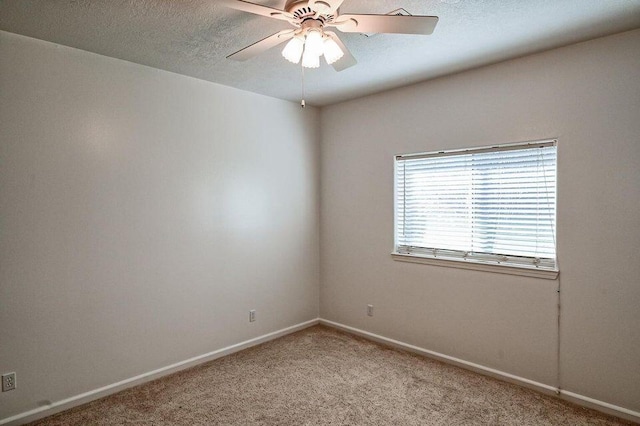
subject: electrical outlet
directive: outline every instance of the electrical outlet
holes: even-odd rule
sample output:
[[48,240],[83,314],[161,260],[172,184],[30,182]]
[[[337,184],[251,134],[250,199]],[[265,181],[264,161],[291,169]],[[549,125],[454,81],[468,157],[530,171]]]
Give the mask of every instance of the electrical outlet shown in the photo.
[[369,304],[368,306],[367,304],[367,315],[372,317],[373,315],[373,305]]
[[256,320],[256,311],[254,310],[250,310],[249,313],[249,322],[255,322]]
[[3,374],[2,377],[2,392],[6,392],[9,391],[16,389],[16,374],[17,373],[13,372],[11,373]]

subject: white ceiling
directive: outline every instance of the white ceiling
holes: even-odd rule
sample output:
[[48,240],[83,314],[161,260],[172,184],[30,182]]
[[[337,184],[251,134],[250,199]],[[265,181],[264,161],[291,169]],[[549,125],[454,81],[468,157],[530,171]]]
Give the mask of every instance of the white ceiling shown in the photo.
[[[305,71],[307,104],[324,105],[547,49],[640,27],[640,0],[345,0],[341,13],[386,13],[401,7],[415,15],[435,15],[441,18],[433,35],[376,35],[369,38],[359,34],[345,34],[341,37],[360,63],[338,74],[324,62],[320,69]],[[281,48],[276,48],[246,62],[241,63],[225,59],[227,55],[287,27],[287,23],[226,8],[218,0],[0,0],[0,29],[158,68],[278,98],[299,101],[301,96],[301,67],[289,63],[280,56]],[[252,0],[257,3],[279,8],[284,5],[284,0]]]

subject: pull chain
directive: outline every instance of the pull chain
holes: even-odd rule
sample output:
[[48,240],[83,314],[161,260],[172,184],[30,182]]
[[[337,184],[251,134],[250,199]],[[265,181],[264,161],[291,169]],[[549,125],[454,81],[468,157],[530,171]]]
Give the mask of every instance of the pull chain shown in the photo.
[[305,67],[301,66],[302,84],[302,94],[301,107],[304,108],[305,108],[306,104],[305,101],[305,83],[304,72],[304,68]]

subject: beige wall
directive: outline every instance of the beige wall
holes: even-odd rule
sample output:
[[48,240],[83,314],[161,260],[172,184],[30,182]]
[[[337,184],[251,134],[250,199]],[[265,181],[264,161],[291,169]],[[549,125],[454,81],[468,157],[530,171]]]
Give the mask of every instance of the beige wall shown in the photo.
[[[559,146],[558,248],[563,290],[561,376],[564,389],[634,410],[640,410],[640,263],[635,259],[640,250],[640,53],[640,30],[512,61],[325,108],[319,121],[317,110],[237,90],[0,31],[0,372],[17,371],[18,390],[0,395],[0,419],[56,401],[316,317],[318,313],[319,272],[322,317],[550,385],[556,385],[556,281],[395,262],[390,257],[393,241],[392,170],[394,154],[558,137]],[[321,165],[321,269],[318,260],[318,161]],[[257,323],[247,323],[247,310],[258,309]],[[366,317],[366,303],[375,304],[375,317]],[[316,142],[323,124],[321,156]]]
[[[640,31],[634,31],[539,54],[324,108],[322,112],[321,207],[321,317],[553,386],[556,382],[556,281],[397,262],[389,257],[393,247],[393,155],[558,137],[558,252],[562,284],[561,385],[566,390],[630,409],[640,411],[640,168]],[[375,317],[366,317],[367,303],[375,305]]]
[[[311,107],[302,111],[298,105],[0,31],[0,372],[17,371],[17,390],[0,394],[0,419],[87,391],[308,320],[318,316],[318,111]],[[248,323],[248,309],[257,309],[258,322]]]

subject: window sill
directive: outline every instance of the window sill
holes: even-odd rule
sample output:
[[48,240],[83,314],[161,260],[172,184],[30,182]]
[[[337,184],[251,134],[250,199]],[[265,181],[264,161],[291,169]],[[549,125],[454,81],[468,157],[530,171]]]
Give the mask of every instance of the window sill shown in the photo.
[[404,254],[393,252],[391,255],[394,261],[398,261],[431,265],[463,269],[477,270],[487,272],[524,276],[553,280],[557,279],[559,271],[543,270],[535,268],[512,266],[484,263],[467,260],[447,259],[416,255],[412,254]]

